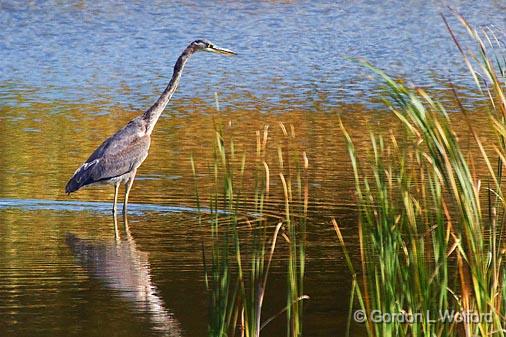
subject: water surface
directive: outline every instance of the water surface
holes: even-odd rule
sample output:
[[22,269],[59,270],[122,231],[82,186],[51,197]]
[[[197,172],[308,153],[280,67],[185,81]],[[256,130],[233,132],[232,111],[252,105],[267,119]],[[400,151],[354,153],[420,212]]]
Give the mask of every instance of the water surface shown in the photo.
[[[0,336],[201,336],[207,333],[207,297],[204,284],[201,243],[210,234],[198,224],[190,158],[193,154],[203,191],[212,183],[209,167],[215,124],[224,125],[227,136],[234,137],[238,151],[254,160],[256,131],[270,125],[268,162],[274,167],[282,134],[278,123],[293,124],[296,132],[296,151],[306,151],[310,162],[310,202],[308,234],[306,293],[311,297],[305,307],[305,336],[338,336],[346,325],[350,279],[329,221],[335,216],[343,227],[352,252],[356,246],[356,209],[353,196],[353,183],[344,143],[338,127],[339,114],[361,147],[368,139],[367,129],[387,132],[396,122],[376,104],[377,82],[364,70],[345,57],[365,57],[392,73],[430,88],[441,100],[450,101],[446,81],[450,77],[467,95],[477,127],[487,123],[478,102],[474,102],[467,74],[438,14],[450,5],[460,11],[476,26],[504,29],[506,7],[503,1],[458,1],[450,3],[420,1],[358,2],[181,2],[177,3],[136,1],[126,5],[116,2],[31,2],[27,4],[9,1],[0,3],[0,263]],[[206,54],[196,55],[188,64],[180,87],[155,130],[150,155],[139,171],[131,196],[129,235],[120,224],[121,238],[116,238],[110,210],[113,189],[106,187],[86,189],[69,197],[63,193],[65,182],[101,141],[151,105],[167,82],[174,61],[190,40],[204,37],[240,53],[235,59]],[[265,318],[277,312],[284,304],[283,292],[285,281],[282,267],[275,267],[267,294]],[[265,336],[282,336],[283,320],[275,321],[265,330]],[[274,194],[266,209],[273,214],[278,213],[281,196]],[[361,335],[358,326],[353,335]],[[218,96],[220,111],[215,109]]]

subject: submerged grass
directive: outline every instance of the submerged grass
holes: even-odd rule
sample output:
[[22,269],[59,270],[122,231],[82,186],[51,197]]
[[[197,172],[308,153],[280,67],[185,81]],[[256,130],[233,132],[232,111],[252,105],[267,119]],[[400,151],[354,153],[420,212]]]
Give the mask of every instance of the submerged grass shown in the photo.
[[[491,150],[487,150],[470,122],[469,128],[487,169],[486,174],[476,172],[474,160],[466,157],[445,108],[421,89],[407,87],[369,64],[364,63],[385,82],[388,94],[383,101],[400,121],[403,136],[370,134],[370,160],[361,163],[351,135],[341,123],[341,128],[346,140],[355,178],[355,187],[359,205],[360,266],[356,267],[349,255],[337,222],[333,224],[353,275],[352,300],[366,315],[366,327],[368,336],[506,336],[506,275],[503,261],[505,254],[503,238],[506,205],[502,190],[502,174],[506,156],[505,139],[506,133],[505,60],[489,48],[496,43],[489,33],[475,31],[461,16],[456,16],[476,44],[477,54],[465,51],[445,19],[448,28],[488,106],[491,125],[497,135]],[[468,117],[455,89],[454,94],[463,115]]]
[[[276,150],[278,157],[277,177],[273,176],[268,160],[267,146],[269,135],[268,126],[262,131],[257,131],[257,144],[253,163],[248,163],[245,154],[238,155],[233,139],[227,139],[222,127],[215,130],[214,155],[210,168],[214,178],[207,202],[211,211],[210,218],[200,217],[200,224],[210,228],[211,238],[202,244],[208,249],[203,249],[206,285],[209,293],[209,336],[260,336],[261,329],[286,311],[287,318],[287,336],[302,336],[302,300],[308,297],[303,296],[305,223],[308,202],[307,159],[304,152],[302,156],[303,165],[298,163],[300,155],[291,150],[290,145],[296,136],[292,128],[289,134],[284,125],[280,124],[282,139]],[[278,246],[286,242],[287,260],[287,306],[279,310],[278,314],[266,319],[263,315],[263,309],[271,266]],[[194,175],[197,204],[200,210],[203,187],[199,186],[195,163],[192,157],[191,163]],[[270,200],[273,179],[280,179],[282,200]],[[278,216],[269,216],[265,211],[266,202],[272,204],[278,202],[284,211]]]

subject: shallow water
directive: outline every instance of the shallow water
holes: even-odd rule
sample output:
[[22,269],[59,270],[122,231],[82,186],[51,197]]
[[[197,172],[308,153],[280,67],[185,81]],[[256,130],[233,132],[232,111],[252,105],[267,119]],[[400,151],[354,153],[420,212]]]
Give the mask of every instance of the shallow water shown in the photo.
[[[344,57],[365,57],[391,73],[402,75],[437,92],[442,100],[447,100],[447,77],[463,87],[470,84],[467,74],[438,14],[447,4],[423,1],[388,2],[379,7],[375,2],[190,2],[176,3],[136,1],[126,6],[115,2],[31,2],[0,2],[0,277],[0,336],[201,336],[207,333],[207,299],[204,285],[201,244],[208,234],[198,223],[190,158],[193,154],[203,189],[209,188],[214,123],[226,125],[227,134],[234,137],[237,148],[252,160],[255,152],[256,131],[270,124],[270,162],[276,162],[276,147],[282,135],[278,123],[294,124],[298,151],[306,150],[310,161],[310,204],[308,234],[306,293],[311,297],[305,307],[305,336],[334,336],[346,327],[350,278],[329,221],[332,216],[340,220],[353,251],[356,220],[352,177],[338,123],[338,113],[360,144],[368,140],[367,129],[388,130],[395,121],[376,106],[377,84],[366,71]],[[139,171],[131,196],[128,233],[119,223],[120,239],[116,239],[111,213],[112,187],[87,188],[69,197],[62,192],[67,180],[100,142],[150,105],[167,82],[174,60],[190,40],[202,37],[239,52],[238,57],[226,58],[205,54],[196,55],[188,64],[181,85],[154,132],[150,155]],[[464,14],[473,25],[505,28],[504,1],[457,2],[450,4]],[[282,268],[275,268],[268,288],[265,318],[277,312],[285,304],[281,291],[286,283]],[[265,336],[282,336],[284,323],[278,319],[265,330]],[[281,196],[274,195],[266,208],[275,215]],[[477,125],[486,121],[469,95]],[[216,111],[216,96],[222,111]],[[353,335],[360,335],[360,327],[356,327]]]

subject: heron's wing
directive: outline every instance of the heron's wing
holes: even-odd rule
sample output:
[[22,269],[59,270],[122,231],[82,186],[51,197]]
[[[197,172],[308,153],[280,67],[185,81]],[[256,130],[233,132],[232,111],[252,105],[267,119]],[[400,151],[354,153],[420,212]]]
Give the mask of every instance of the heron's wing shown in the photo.
[[146,157],[149,149],[150,141],[149,135],[145,134],[145,126],[142,121],[135,119],[122,129],[102,143],[87,160],[76,171],[66,186],[66,193],[73,192],[83,186],[117,177],[127,173],[131,171],[141,163]]
[[127,142],[122,140],[120,144],[113,143],[114,150],[107,151],[100,157],[94,159],[88,167],[90,174],[90,183],[96,182],[109,179],[123,175],[131,171],[143,161],[147,155],[149,147],[149,136],[145,136],[143,137],[135,137]]
[[100,158],[104,156],[113,154],[120,151],[134,142],[145,135],[146,125],[145,121],[140,118],[135,118],[122,128],[113,135],[104,141],[90,156],[85,162],[91,162],[96,159]]

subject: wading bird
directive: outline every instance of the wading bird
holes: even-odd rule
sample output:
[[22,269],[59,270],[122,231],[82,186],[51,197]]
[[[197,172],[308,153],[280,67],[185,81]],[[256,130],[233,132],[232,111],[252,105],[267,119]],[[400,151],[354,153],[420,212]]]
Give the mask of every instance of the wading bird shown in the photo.
[[178,86],[185,64],[194,52],[203,51],[227,55],[236,55],[233,51],[217,47],[208,41],[202,40],[195,40],[182,53],[175,64],[173,74],[169,84],[155,103],[141,115],[133,119],[125,126],[109,138],[105,140],[75,172],[65,187],[65,192],[70,194],[85,186],[95,184],[112,184],[115,189],[113,208],[113,214],[116,214],[117,200],[120,184],[126,184],[123,211],[126,215],[129,193],[133,184],[138,168],[147,157],[151,141],[151,134],[155,125]]

